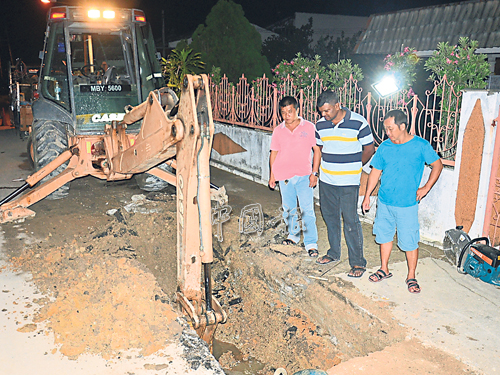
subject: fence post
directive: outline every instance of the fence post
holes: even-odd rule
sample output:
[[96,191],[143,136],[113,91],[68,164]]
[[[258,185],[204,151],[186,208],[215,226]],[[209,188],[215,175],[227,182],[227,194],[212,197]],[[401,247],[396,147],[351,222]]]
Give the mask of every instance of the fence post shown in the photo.
[[236,112],[235,103],[236,102],[235,95],[235,88],[233,84],[231,91],[231,104],[230,117],[231,121],[235,122],[236,121],[236,117],[235,110]]
[[278,116],[277,115],[277,109],[278,105],[277,100],[277,87],[273,87],[273,96],[272,115],[272,121],[271,125],[273,130],[277,125]]
[[417,106],[417,102],[418,96],[416,95],[414,95],[412,101],[413,99],[413,105],[411,111],[411,121],[410,134],[414,135],[416,134],[415,130],[416,116],[417,110],[418,112]]
[[303,112],[303,89],[300,89],[299,98],[299,116],[304,117]]
[[371,103],[372,95],[371,97],[371,93],[369,90],[367,97],[366,112],[367,114],[366,119],[369,125],[372,126],[371,121],[371,107],[372,109]]

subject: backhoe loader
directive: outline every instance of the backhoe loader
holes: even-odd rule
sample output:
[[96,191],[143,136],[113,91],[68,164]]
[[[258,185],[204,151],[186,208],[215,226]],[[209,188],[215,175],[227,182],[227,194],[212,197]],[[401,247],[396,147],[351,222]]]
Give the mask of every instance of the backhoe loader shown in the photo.
[[[217,324],[226,322],[227,316],[211,292],[210,265],[213,259],[211,216],[211,196],[223,201],[227,198],[222,190],[211,192],[209,161],[214,130],[207,75],[185,75],[179,100],[169,88],[158,88],[162,81],[151,34],[142,11],[122,9],[110,11],[102,10],[100,14],[110,18],[94,19],[80,7],[55,7],[50,10],[39,88],[41,98],[33,104],[34,121],[31,136],[36,172],[27,178],[23,186],[0,201],[0,223],[23,219],[35,215],[29,206],[58,191],[71,181],[88,175],[108,181],[128,179],[135,175],[148,176],[141,181],[145,186],[152,175],[158,181],[175,185],[177,192],[177,249],[178,291],[175,296],[198,333],[210,346]],[[105,60],[108,66],[104,68],[100,60]]]

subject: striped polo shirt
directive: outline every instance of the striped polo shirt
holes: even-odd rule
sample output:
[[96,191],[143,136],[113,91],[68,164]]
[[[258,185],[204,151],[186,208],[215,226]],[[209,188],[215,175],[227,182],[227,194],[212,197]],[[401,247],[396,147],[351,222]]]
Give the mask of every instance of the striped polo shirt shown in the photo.
[[322,118],[316,123],[316,142],[318,146],[322,147],[322,154],[320,180],[325,183],[336,186],[352,186],[359,185],[362,168],[362,147],[373,143],[373,138],[369,124],[363,116],[352,112],[346,108],[342,108],[345,112],[345,117],[336,125]]

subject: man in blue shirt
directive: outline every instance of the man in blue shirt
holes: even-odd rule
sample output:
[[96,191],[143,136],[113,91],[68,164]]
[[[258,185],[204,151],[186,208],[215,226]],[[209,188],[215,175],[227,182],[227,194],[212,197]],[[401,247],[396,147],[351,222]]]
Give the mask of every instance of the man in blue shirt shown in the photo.
[[[407,132],[407,116],[400,110],[390,110],[384,118],[384,129],[389,139],[385,140],[378,148],[371,162],[372,170],[369,176],[365,195],[362,205],[363,211],[368,211],[370,207],[370,195],[381,177],[381,184],[378,194],[377,209],[373,232],[376,236],[376,242],[380,244],[381,265],[380,269],[369,277],[370,281],[377,282],[381,281],[392,276],[388,268],[388,264],[393,244],[393,238],[397,229],[398,247],[405,252],[408,268],[406,282],[409,293],[420,293],[420,288],[415,275],[418,259],[419,226],[418,215],[418,204],[422,198],[426,196],[439,177],[443,167],[441,160],[429,143],[423,139]],[[432,169],[427,182],[419,188],[422,178],[425,164],[431,165]]]

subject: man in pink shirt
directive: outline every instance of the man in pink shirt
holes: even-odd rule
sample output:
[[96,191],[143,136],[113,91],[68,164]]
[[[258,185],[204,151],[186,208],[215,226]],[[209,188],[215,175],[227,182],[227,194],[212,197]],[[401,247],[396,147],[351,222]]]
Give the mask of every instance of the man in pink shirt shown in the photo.
[[[304,245],[310,256],[318,257],[317,242],[318,238],[314,206],[313,189],[318,183],[318,173],[321,157],[320,147],[316,145],[315,130],[315,125],[297,115],[297,100],[289,95],[279,101],[280,112],[284,121],[274,129],[271,142],[269,187],[274,189],[278,180],[282,199],[283,217],[287,225],[288,237],[282,243],[286,245],[295,245],[299,242],[301,228],[304,236]],[[300,214],[302,221],[302,229],[298,219]],[[297,207],[297,198],[299,203]]]

